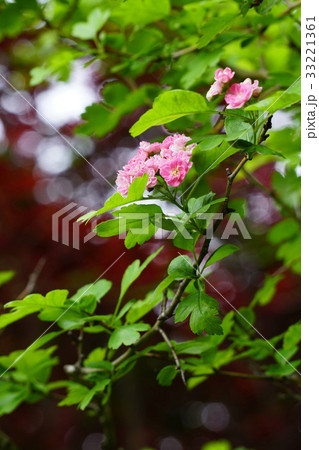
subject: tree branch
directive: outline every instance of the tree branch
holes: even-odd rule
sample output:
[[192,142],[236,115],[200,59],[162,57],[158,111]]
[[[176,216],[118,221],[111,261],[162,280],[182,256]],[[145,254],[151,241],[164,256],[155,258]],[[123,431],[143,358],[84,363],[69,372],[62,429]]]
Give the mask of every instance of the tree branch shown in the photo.
[[160,326],[158,332],[162,335],[162,336],[164,340],[167,344],[170,349],[176,365],[176,368],[180,371],[182,380],[185,386],[186,386],[186,382],[184,370],[182,368],[178,357],[172,344],[170,340],[164,331]]
[[[127,349],[127,351],[111,362],[115,366],[117,366],[126,360],[135,350],[152,336],[159,331],[163,322],[164,322],[172,316],[177,306],[180,301],[185,290],[191,280],[189,279],[185,279],[180,282],[179,286],[171,303],[165,310],[161,312],[152,328],[143,335],[140,338],[136,343]],[[235,168],[233,172],[230,172],[227,168],[227,178],[226,193],[222,208],[223,215],[229,213],[228,205],[232,186],[234,179],[249,159],[248,155],[246,154]],[[195,275],[197,273],[197,267],[204,259],[208,252],[211,238],[206,238],[202,247],[198,260],[193,267]],[[266,133],[271,125],[271,121],[269,119],[263,127],[260,139],[266,139]],[[216,231],[223,219],[220,219],[215,222],[213,232]]]
[[45,264],[46,260],[46,259],[42,257],[38,262],[35,267],[33,271],[30,275],[27,284],[23,290],[20,293],[17,298],[19,300],[32,293],[33,291],[39,276]]

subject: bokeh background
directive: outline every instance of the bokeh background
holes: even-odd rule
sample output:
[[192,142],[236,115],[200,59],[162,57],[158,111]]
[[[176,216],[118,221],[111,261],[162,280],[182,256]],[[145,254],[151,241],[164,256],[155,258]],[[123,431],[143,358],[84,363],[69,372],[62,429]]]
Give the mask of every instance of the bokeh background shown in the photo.
[[[82,60],[75,63],[67,80],[57,80],[31,87],[29,70],[38,50],[33,40],[36,30],[19,30],[13,36],[2,36],[0,47],[0,72],[12,86],[0,77],[0,270],[15,270],[15,277],[2,287],[0,300],[2,304],[17,297],[26,285],[30,275],[41,258],[46,261],[36,283],[35,292],[44,293],[53,289],[66,288],[72,293],[85,283],[93,282],[123,251],[127,252],[104,277],[113,281],[113,287],[99,307],[99,312],[107,313],[113,310],[119,290],[120,279],[127,265],[137,258],[144,259],[162,243],[154,239],[141,247],[125,250],[124,241],[116,237],[107,239],[95,238],[75,249],[52,240],[52,215],[71,202],[93,209],[101,206],[112,190],[95,168],[113,184],[118,171],[138,147],[139,141],[170,133],[162,126],[133,139],[128,130],[146,108],[139,108],[124,117],[114,131],[103,139],[75,134],[74,129],[86,107],[100,100],[106,73],[105,66],[98,61],[85,68]],[[196,450],[209,441],[227,439],[234,445],[257,450],[299,450],[299,400],[281,391],[276,384],[268,381],[221,377],[216,375],[189,392],[178,378],[170,388],[161,387],[154,381],[162,362],[145,359],[126,377],[118,382],[114,390],[112,401],[113,420],[119,443],[124,449],[140,449],[147,446],[161,450]],[[209,280],[235,308],[249,304],[267,273],[273,273],[282,266],[267,241],[268,230],[281,219],[281,215],[272,198],[259,188],[242,179],[234,185],[234,198],[246,199],[247,216],[245,223],[253,239],[243,242],[242,237],[233,237],[232,241],[244,248],[243,252],[219,263]],[[23,405],[10,415],[1,418],[1,429],[21,450],[99,450],[102,437],[100,425],[72,407],[58,408],[55,400],[47,399],[33,405]],[[298,274],[286,270],[272,302],[263,308],[257,308],[257,327],[266,338],[279,334],[300,317],[300,282]],[[1,333],[0,352],[4,354],[27,346],[45,330],[46,324],[31,316]],[[128,298],[143,298],[146,292],[157,285],[164,273],[168,262],[178,254],[171,242],[166,242],[165,249],[134,284]],[[290,114],[277,113],[273,120],[273,129],[284,143],[294,125]],[[255,176],[269,189],[274,171],[281,172],[283,163],[270,161],[254,171]],[[65,335],[58,351],[61,365],[76,361],[76,349]],[[213,191],[221,195],[225,187],[225,169],[228,165],[224,163],[209,178]],[[183,324],[175,325],[170,321],[166,327],[170,337],[177,340],[190,338],[191,334]],[[160,84],[162,73],[155,71],[139,79],[137,84],[149,83]],[[223,312],[232,309],[208,286],[207,292],[219,300]],[[62,376],[62,368],[55,368],[52,377]],[[243,368],[238,361],[232,368],[239,371]],[[81,225],[82,238],[89,229]],[[153,321],[156,316],[153,311],[148,317]],[[216,239],[216,247],[221,243]]]

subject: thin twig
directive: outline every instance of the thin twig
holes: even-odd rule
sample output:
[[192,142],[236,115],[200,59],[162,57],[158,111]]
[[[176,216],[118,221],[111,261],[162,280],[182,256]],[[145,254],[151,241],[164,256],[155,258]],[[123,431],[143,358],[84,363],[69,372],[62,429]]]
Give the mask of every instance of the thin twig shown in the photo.
[[281,18],[287,15],[294,9],[300,6],[301,6],[301,1],[297,1],[299,2],[294,3],[287,7],[287,9],[282,12],[278,17]]
[[42,257],[38,262],[35,267],[33,271],[30,275],[26,286],[25,287],[18,296],[17,299],[22,299],[26,296],[32,293],[33,291],[39,276],[45,264],[46,260],[46,259]]
[[164,331],[160,326],[158,330],[162,336],[164,340],[167,344],[170,349],[176,365],[176,367],[180,372],[182,380],[185,386],[186,386],[186,380],[184,371],[181,366],[180,361],[172,344],[170,340]]
[[168,298],[167,297],[167,289],[164,289],[163,293],[163,297],[161,307],[161,313],[164,313],[165,312]]
[[[225,199],[222,206],[222,213],[223,217],[217,220],[214,225],[213,230],[213,236],[223,219],[224,215],[228,214],[229,210],[228,206],[229,202],[232,185],[235,178],[239,172],[241,170],[248,160],[248,155],[245,155],[244,157],[236,167],[232,173],[229,169],[226,169],[227,175],[227,183],[226,188]],[[204,242],[203,246],[198,259],[198,265],[202,262],[208,251],[210,243],[212,238],[206,238]]]
[[76,367],[81,368],[82,362],[84,356],[83,349],[83,339],[84,335],[83,328],[80,328],[79,333],[79,335],[77,339],[77,348],[78,358],[75,364]]

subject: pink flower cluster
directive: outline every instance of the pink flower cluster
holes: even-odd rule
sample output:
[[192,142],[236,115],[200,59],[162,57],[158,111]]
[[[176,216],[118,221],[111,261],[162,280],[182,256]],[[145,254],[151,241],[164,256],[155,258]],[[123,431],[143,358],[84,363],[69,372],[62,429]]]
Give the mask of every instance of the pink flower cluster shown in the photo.
[[127,195],[129,187],[136,178],[146,173],[150,176],[146,187],[150,188],[154,187],[158,181],[156,175],[160,174],[169,186],[178,187],[183,181],[192,164],[190,160],[192,155],[192,151],[197,144],[186,144],[191,138],[181,134],[176,134],[173,136],[169,136],[161,143],[156,142],[151,144],[145,141],[141,142],[136,155],[118,173],[116,183],[118,190],[123,196]]
[[[252,79],[248,78],[240,83],[235,83],[230,86],[226,91],[225,100],[228,109],[235,109],[243,107],[244,105],[252,96],[257,97],[260,93],[262,91],[262,87],[259,86],[258,80],[256,80],[252,83]],[[218,95],[222,93],[225,87],[234,76],[235,72],[232,72],[230,68],[226,67],[225,69],[216,69],[214,77],[215,81],[207,93],[206,97],[209,101],[214,95]]]
[[215,81],[211,86],[209,90],[206,95],[206,99],[210,101],[213,96],[221,94],[223,90],[225,85],[232,79],[235,74],[230,68],[226,67],[224,70],[219,68],[215,71],[215,75],[214,77]]

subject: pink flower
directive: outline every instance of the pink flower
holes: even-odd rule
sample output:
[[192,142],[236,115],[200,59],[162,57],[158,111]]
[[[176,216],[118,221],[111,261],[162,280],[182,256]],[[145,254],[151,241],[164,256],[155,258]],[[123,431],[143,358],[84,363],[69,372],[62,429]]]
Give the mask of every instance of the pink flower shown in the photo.
[[144,163],[148,156],[148,154],[140,149],[139,149],[137,154],[132,158],[129,161],[127,165],[123,167],[123,169],[127,168],[129,170],[133,167],[140,165]]
[[175,187],[179,185],[184,179],[192,164],[190,160],[193,148],[198,144],[186,144],[192,139],[182,134],[177,134],[167,137],[162,143],[156,143],[151,144],[145,141],[141,142],[136,155],[118,172],[116,183],[118,190],[123,196],[127,195],[129,187],[134,180],[146,173],[150,176],[146,186],[148,188],[154,187],[158,181],[156,176],[159,172],[168,184]]
[[143,142],[140,142],[140,146],[138,151],[140,151],[140,150],[145,152],[148,154],[155,153],[159,153],[161,150],[161,144],[157,142],[151,144],[151,143],[145,141],[141,141]]
[[175,187],[179,186],[184,180],[188,172],[192,165],[188,158],[180,156],[178,153],[174,158],[162,163],[160,170],[160,174],[164,179],[168,185]]
[[162,144],[162,148],[171,148],[173,151],[177,151],[184,150],[186,144],[191,138],[186,136],[183,134],[174,134],[173,136],[169,136],[165,138]]
[[163,141],[162,145],[161,156],[164,158],[170,159],[174,157],[175,153],[184,152],[190,157],[194,148],[197,144],[186,145],[187,142],[191,140],[191,138],[186,136],[183,134],[176,134],[173,136],[169,136]]
[[227,66],[224,70],[220,68],[215,71],[215,74],[214,79],[218,82],[223,83],[227,83],[232,79],[235,74],[235,72],[231,71],[232,70],[228,67]]
[[211,86],[209,90],[206,95],[207,100],[210,101],[213,96],[221,94],[224,88],[224,85],[228,83],[233,77],[236,74],[228,67],[227,66],[224,70],[220,68],[215,71],[215,73],[214,77],[215,81]]
[[118,190],[122,195],[122,196],[126,196],[128,192],[129,187],[131,184],[131,177],[129,173],[124,171],[125,170],[120,170],[118,173],[117,180],[116,178],[116,183]]
[[[263,88],[259,86],[259,82],[258,80],[254,80],[254,83],[252,85],[253,90],[253,94],[251,94],[255,97],[257,97],[263,89]],[[250,79],[246,79],[249,80],[251,83],[251,80]],[[246,81],[245,79],[244,83]]]
[[211,86],[209,90],[206,95],[207,100],[210,101],[213,96],[221,94],[223,89],[224,84],[223,83],[219,81],[215,81]]
[[263,88],[259,86],[259,81],[255,79],[253,84],[250,78],[246,78],[242,83],[242,84],[246,84],[251,85],[252,89],[252,94],[255,98],[256,97],[259,95]]
[[139,148],[137,155],[130,160],[127,165],[124,166],[123,169],[118,172],[118,175],[116,180],[116,184],[120,193],[124,196],[128,194],[128,189],[131,184],[137,177],[141,176],[145,173],[149,174],[149,178],[146,187],[154,187],[157,182],[157,179],[155,175],[158,170],[158,165],[154,165],[150,164],[152,157],[147,160],[148,154]]
[[240,108],[250,99],[253,93],[253,87],[251,83],[247,82],[241,83],[233,83],[227,91],[225,97],[225,102],[228,104],[227,109],[232,108],[230,109],[235,109]]
[[136,176],[141,176],[146,173],[149,175],[148,181],[146,185],[147,188],[154,187],[157,183],[158,181],[155,175],[156,175],[156,170],[150,167],[144,166],[143,170]]
[[[168,148],[167,149],[174,143],[175,137],[176,135],[172,136],[170,136],[166,137],[162,143],[162,149],[164,148]],[[178,134],[177,136],[179,136]]]
[[152,169],[156,172],[158,171],[162,163],[163,159],[160,155],[155,155],[151,157],[145,162],[145,166]]

